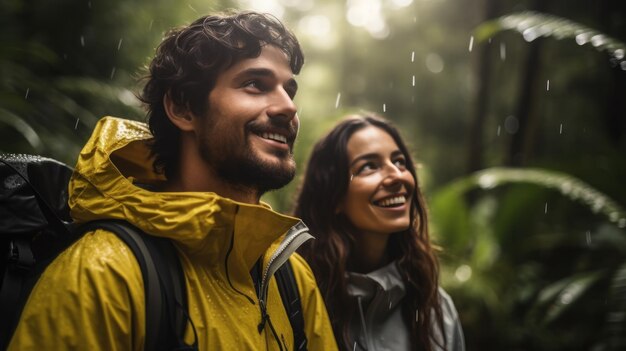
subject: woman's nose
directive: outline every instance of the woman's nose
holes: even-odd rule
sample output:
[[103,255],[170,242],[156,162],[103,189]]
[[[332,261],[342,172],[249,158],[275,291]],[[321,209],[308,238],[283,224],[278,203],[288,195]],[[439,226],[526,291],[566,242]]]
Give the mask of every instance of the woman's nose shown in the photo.
[[401,169],[394,164],[386,164],[384,168],[384,177],[383,182],[387,185],[392,185],[398,183],[401,179],[402,175],[404,171],[405,170]]

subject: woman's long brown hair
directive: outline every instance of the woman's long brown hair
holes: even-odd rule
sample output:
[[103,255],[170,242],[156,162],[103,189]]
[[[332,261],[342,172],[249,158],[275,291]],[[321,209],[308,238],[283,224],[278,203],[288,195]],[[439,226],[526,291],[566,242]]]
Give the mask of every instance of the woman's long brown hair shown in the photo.
[[435,340],[435,325],[443,333],[443,320],[438,291],[438,263],[429,239],[427,212],[424,199],[419,187],[414,163],[406,146],[396,128],[382,118],[369,113],[349,117],[341,122],[325,137],[316,144],[309,160],[297,200],[294,214],[302,219],[316,238],[303,245],[299,251],[311,266],[326,304],[336,338],[343,349],[353,350],[349,344],[348,329],[351,321],[358,316],[354,302],[348,297],[346,272],[351,270],[351,259],[358,233],[345,215],[336,213],[335,209],[346,194],[350,180],[347,147],[350,137],[357,131],[367,126],[375,126],[385,131],[391,136],[406,159],[406,166],[415,179],[416,184],[411,203],[411,225],[407,230],[391,234],[387,248],[390,259],[396,261],[407,291],[402,303],[402,316],[409,329],[412,350],[433,350],[432,344]]

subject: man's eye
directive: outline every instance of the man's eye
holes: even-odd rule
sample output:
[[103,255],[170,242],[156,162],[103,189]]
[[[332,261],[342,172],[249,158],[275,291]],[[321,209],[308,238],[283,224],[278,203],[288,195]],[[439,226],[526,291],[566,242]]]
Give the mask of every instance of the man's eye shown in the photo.
[[264,86],[261,81],[255,80],[252,80],[245,82],[243,85],[244,88],[251,88],[257,90],[263,90]]

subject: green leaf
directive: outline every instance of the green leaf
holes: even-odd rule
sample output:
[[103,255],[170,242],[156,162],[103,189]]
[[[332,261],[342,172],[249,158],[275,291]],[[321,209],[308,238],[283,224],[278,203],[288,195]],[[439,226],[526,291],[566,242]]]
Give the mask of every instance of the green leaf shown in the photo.
[[603,272],[587,272],[575,276],[566,278],[556,282],[543,289],[539,294],[539,301],[545,301],[554,298],[552,303],[548,309],[543,322],[549,323],[555,320],[576,303],[583,294],[596,282],[603,276]]
[[12,127],[23,136],[36,152],[40,152],[43,145],[41,139],[35,130],[26,122],[23,119],[7,110],[3,109],[0,109],[0,123],[4,123]]
[[530,42],[540,37],[551,37],[557,39],[574,39],[578,45],[590,45],[600,51],[606,51],[612,58],[615,62],[621,62],[622,68],[626,70],[626,44],[619,40],[594,29],[562,17],[531,11],[524,11],[503,16],[483,23],[474,30],[474,36],[479,43],[503,31],[510,30],[520,33],[526,41]]
[[[480,188],[485,190],[489,190],[505,184],[528,183],[559,191],[563,195],[572,200],[579,202],[588,206],[592,212],[605,215],[609,220],[621,228],[626,228],[626,211],[614,201],[606,195],[592,187],[586,183],[572,176],[559,172],[535,168],[528,168],[524,169],[516,168],[505,168],[495,167],[476,172],[468,177],[459,180],[455,182],[450,186],[457,191],[465,191],[475,188]],[[470,182],[474,186],[468,186]]]

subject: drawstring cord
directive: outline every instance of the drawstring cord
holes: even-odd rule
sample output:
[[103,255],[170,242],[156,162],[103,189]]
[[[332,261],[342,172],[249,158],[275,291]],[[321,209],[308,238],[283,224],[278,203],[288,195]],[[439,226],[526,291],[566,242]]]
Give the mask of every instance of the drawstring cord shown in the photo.
[[[357,296],[357,300],[359,309],[359,313],[361,321],[361,324],[365,338],[365,340],[369,340],[369,337],[368,332],[366,326],[365,318],[363,310],[362,301],[362,300],[361,296]],[[367,346],[365,348],[367,351]]]
[[273,335],[277,342],[279,346],[279,351],[283,351],[283,346],[279,337],[273,325],[270,317],[268,313],[267,315],[266,309],[263,302],[260,303],[261,307],[261,320],[258,326],[258,331],[260,334],[263,330],[267,322]]

